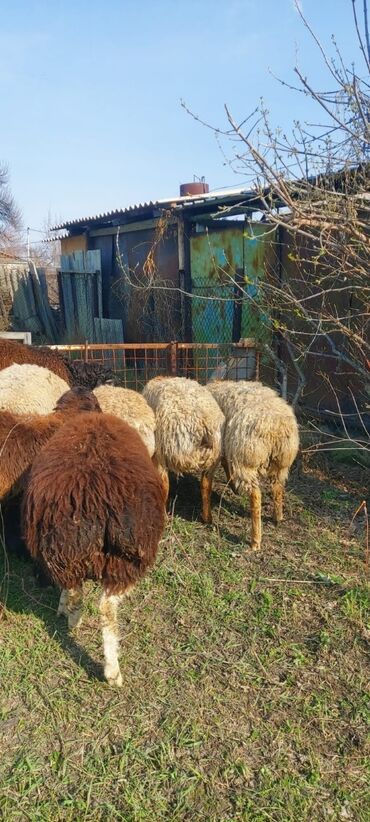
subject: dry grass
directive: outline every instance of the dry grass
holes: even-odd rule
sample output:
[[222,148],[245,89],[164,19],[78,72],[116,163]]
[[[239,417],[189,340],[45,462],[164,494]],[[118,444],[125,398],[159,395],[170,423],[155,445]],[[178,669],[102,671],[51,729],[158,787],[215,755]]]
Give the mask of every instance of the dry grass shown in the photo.
[[276,530],[269,520],[270,508],[265,509],[263,551],[258,555],[245,554],[242,542],[250,526],[240,500],[215,488],[216,528],[208,529],[197,521],[199,497],[192,481],[184,480],[174,488],[174,516],[168,526],[157,567],[124,604],[121,614],[123,690],[114,692],[101,681],[101,641],[96,609],[97,596],[92,586],[87,595],[85,620],[77,636],[69,636],[63,623],[56,620],[57,592],[37,589],[29,565],[11,558],[7,607],[0,624],[1,695],[0,700],[0,815],[4,820],[87,820],[237,822],[348,820],[364,822],[370,819],[368,722],[370,717],[368,646],[370,634],[370,594],[364,575],[362,522],[349,534],[349,523],[364,491],[357,482],[347,485],[313,469],[301,479],[292,478],[285,523]]

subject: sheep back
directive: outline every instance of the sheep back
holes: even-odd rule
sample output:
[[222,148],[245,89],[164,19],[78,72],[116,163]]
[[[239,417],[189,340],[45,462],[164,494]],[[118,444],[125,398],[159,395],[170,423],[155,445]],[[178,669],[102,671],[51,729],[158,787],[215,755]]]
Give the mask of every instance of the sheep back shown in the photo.
[[278,397],[277,391],[265,385],[258,381],[246,381],[242,380],[238,381],[226,380],[224,381],[213,381],[208,383],[206,387],[215,399],[222,410],[226,418],[232,415],[235,409],[235,402],[240,396],[246,398],[249,396],[255,403],[259,397],[267,400]]
[[145,386],[143,395],[155,411],[156,417],[156,455],[161,465],[178,474],[205,472],[215,468],[221,456],[221,445],[224,416],[217,403],[205,388],[193,380],[179,377],[154,379]]
[[224,434],[223,450],[236,486],[242,491],[249,491],[252,486],[257,484],[261,476],[279,474],[281,478],[285,478],[297,454],[299,446],[299,435],[297,422],[294,412],[287,402],[277,395],[275,391],[259,383],[220,383],[209,384],[208,388],[224,410],[226,419]]
[[38,414],[43,415],[51,413],[61,395],[69,390],[69,384],[47,368],[37,365],[29,364],[14,364],[0,371],[0,410],[6,410],[16,414]]
[[164,500],[161,480],[150,459],[146,448],[137,432],[122,421],[109,414],[80,414],[69,422],[51,438],[33,463],[24,497],[23,510],[23,524],[26,543],[32,556],[45,564],[52,578],[64,588],[74,588],[86,578],[102,580],[107,593],[121,592],[137,581],[154,562],[164,523]]
[[148,450],[150,456],[153,456],[155,449],[155,417],[154,413],[142,395],[135,391],[130,389],[108,385],[102,385],[95,389],[94,393],[104,413],[109,413],[115,416],[126,422],[137,430]]
[[23,344],[0,337],[0,371],[15,363],[20,364],[26,363],[39,365],[48,369],[65,381],[69,386],[71,383],[71,379],[69,371],[63,359],[58,352],[46,347],[40,347]]

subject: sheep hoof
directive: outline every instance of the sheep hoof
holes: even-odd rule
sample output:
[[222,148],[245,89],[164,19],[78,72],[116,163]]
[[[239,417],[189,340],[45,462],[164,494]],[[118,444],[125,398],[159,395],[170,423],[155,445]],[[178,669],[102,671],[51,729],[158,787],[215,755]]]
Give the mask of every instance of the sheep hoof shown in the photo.
[[114,687],[122,687],[122,677],[121,673],[119,669],[114,671],[110,669],[105,669],[105,677],[109,685],[113,686]]

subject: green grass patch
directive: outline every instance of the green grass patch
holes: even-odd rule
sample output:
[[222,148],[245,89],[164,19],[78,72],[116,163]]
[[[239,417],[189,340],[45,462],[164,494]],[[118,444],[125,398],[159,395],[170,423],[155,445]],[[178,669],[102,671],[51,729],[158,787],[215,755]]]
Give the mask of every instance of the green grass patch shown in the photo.
[[174,515],[168,525],[155,569],[123,603],[120,614],[123,690],[114,692],[102,679],[102,644],[97,612],[98,588],[86,585],[84,620],[79,631],[69,635],[64,622],[56,619],[57,591],[37,588],[30,565],[9,557],[9,574],[1,573],[6,606],[0,621],[0,817],[8,822],[58,820],[121,820],[125,822],[205,822],[294,822],[351,820],[370,822],[369,737],[370,708],[368,654],[370,619],[370,591],[365,577],[362,533],[348,534],[351,515],[358,505],[358,489],[343,491],[327,479],[311,473],[292,481],[287,498],[285,522],[277,529],[271,523],[271,501],[265,499],[263,547],[259,555],[246,551],[250,523],[241,501],[216,484],[213,528],[206,528],[195,518],[200,504],[196,482],[186,480],[174,488]]

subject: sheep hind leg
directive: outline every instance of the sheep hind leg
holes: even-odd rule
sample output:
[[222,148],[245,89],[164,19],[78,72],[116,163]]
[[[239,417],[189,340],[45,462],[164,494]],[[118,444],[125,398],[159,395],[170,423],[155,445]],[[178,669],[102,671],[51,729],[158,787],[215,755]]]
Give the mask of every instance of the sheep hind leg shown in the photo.
[[81,622],[82,610],[83,598],[82,587],[74,589],[70,589],[68,593],[67,612],[68,610],[68,625],[69,629],[78,628]]
[[212,524],[211,499],[212,487],[213,475],[209,474],[203,473],[201,477],[201,487],[202,509],[202,518],[204,523],[208,524]]
[[261,547],[261,532],[262,528],[261,523],[261,489],[257,486],[251,489],[250,500],[251,526],[251,549],[255,551],[259,550]]
[[62,590],[57,611],[57,616],[63,615],[67,617],[69,629],[77,628],[81,624],[82,601],[83,594],[82,593],[82,587],[79,588],[66,590]]
[[169,475],[167,470],[162,467],[161,466],[161,470],[159,471],[162,483],[164,494],[164,500],[166,505],[167,505],[169,494]]
[[57,616],[60,617],[60,616],[64,616],[68,617],[67,605],[68,597],[68,591],[64,589],[61,591],[57,612]]
[[105,660],[104,673],[105,677],[109,684],[119,687],[122,687],[122,679],[118,659],[119,642],[117,613],[119,603],[122,597],[117,595],[107,595],[104,591],[99,604],[103,641],[104,656]]
[[284,489],[284,484],[278,480],[277,480],[272,483],[271,490],[272,490],[273,506],[273,520],[276,525],[283,520]]
[[230,483],[232,478],[230,470],[229,465],[225,457],[222,457],[221,462],[223,468],[226,476],[227,482],[228,483]]

